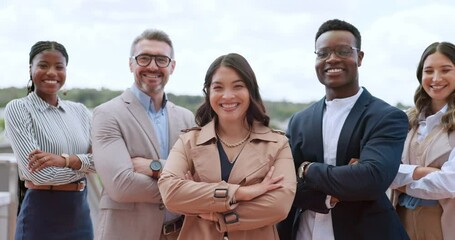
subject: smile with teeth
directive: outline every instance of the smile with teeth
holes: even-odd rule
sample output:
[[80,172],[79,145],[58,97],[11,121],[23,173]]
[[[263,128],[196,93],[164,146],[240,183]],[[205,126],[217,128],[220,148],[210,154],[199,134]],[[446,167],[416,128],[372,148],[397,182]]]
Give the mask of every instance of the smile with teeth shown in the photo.
[[230,104],[226,103],[225,104],[221,104],[221,107],[226,108],[233,108],[239,105],[238,103],[228,103]]
[[340,72],[344,70],[337,68],[335,69],[329,69],[325,71],[331,73],[337,72]]
[[145,73],[147,74],[143,74],[144,77],[153,78],[157,78],[161,77],[161,74],[149,74]]
[[430,87],[433,89],[434,89],[438,90],[443,88],[446,86],[438,85],[434,85]]
[[45,83],[54,84],[58,83],[58,81],[56,80],[44,80]]

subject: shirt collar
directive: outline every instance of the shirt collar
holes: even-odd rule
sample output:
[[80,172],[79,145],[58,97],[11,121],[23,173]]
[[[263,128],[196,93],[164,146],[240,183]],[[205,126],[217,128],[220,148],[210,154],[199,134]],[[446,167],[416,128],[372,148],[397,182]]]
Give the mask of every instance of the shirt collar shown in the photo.
[[325,101],[326,105],[347,105],[351,104],[353,105],[357,100],[359,98],[363,91],[363,89],[364,88],[360,87],[358,92],[354,95],[349,97],[343,98],[336,98],[330,101],[326,99]]
[[[440,117],[447,112],[448,106],[448,104],[447,104],[437,112],[434,114],[427,117],[428,118],[435,116],[435,117],[438,116]],[[425,121],[426,117],[425,116],[425,111],[421,111],[423,112],[420,112],[419,117],[418,116],[419,121]]]
[[63,111],[67,108],[67,104],[58,96],[57,97],[57,106],[53,106],[48,103],[45,101],[34,92],[31,92],[31,93],[27,95],[27,97],[36,107],[36,108],[42,112],[43,112],[48,109],[56,108]]
[[[133,84],[131,88],[130,88],[132,92],[136,97],[143,107],[148,111],[149,109],[153,109],[154,108],[150,108],[153,101],[150,96],[141,91],[136,85],[137,84]],[[167,101],[167,97],[166,92],[163,96],[163,102],[161,107],[164,109],[166,105]]]

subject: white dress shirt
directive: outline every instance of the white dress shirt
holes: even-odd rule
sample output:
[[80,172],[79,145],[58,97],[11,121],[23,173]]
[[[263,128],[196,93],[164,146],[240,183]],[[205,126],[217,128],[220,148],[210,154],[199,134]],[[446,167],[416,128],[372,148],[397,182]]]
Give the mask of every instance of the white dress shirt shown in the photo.
[[[347,98],[339,99],[334,99],[331,101],[326,101],[326,106],[323,118],[323,140],[324,162],[325,164],[336,165],[336,156],[339,137],[341,130],[348,115],[359,97],[363,91],[361,87],[356,95]],[[305,210],[300,217],[300,225],[297,232],[297,240],[334,240],[331,211],[327,214],[322,214],[309,210]],[[330,196],[327,196],[326,206],[331,209],[330,203]]]

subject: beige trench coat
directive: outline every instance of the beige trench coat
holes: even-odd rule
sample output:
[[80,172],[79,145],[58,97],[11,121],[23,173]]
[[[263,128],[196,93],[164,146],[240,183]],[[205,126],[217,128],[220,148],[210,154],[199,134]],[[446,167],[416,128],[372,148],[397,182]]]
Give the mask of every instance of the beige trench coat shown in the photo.
[[[214,240],[223,238],[224,232],[228,232],[230,240],[279,239],[275,224],[286,218],[292,204],[296,188],[296,175],[291,151],[287,139],[282,133],[275,131],[256,122],[253,127],[251,136],[232,169],[228,182],[221,181],[221,167],[214,125],[213,121],[203,127],[191,130],[180,137],[172,149],[158,183],[164,203],[172,211],[179,212],[186,215],[179,239],[207,239]],[[230,202],[236,191],[240,186],[246,186],[261,182],[269,170],[271,166],[275,166],[274,176],[284,175],[283,187],[269,192],[252,200],[231,205]],[[214,212],[219,222],[208,221],[197,217],[198,214]],[[194,180],[184,180],[184,174],[188,171],[192,172]]]

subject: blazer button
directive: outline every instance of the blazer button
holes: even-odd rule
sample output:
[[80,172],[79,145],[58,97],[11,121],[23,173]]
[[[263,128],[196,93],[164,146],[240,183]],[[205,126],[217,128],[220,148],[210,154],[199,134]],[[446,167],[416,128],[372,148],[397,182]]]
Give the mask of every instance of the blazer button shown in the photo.
[[165,205],[161,203],[160,205],[159,203],[159,208],[160,210],[164,210],[165,209]]

